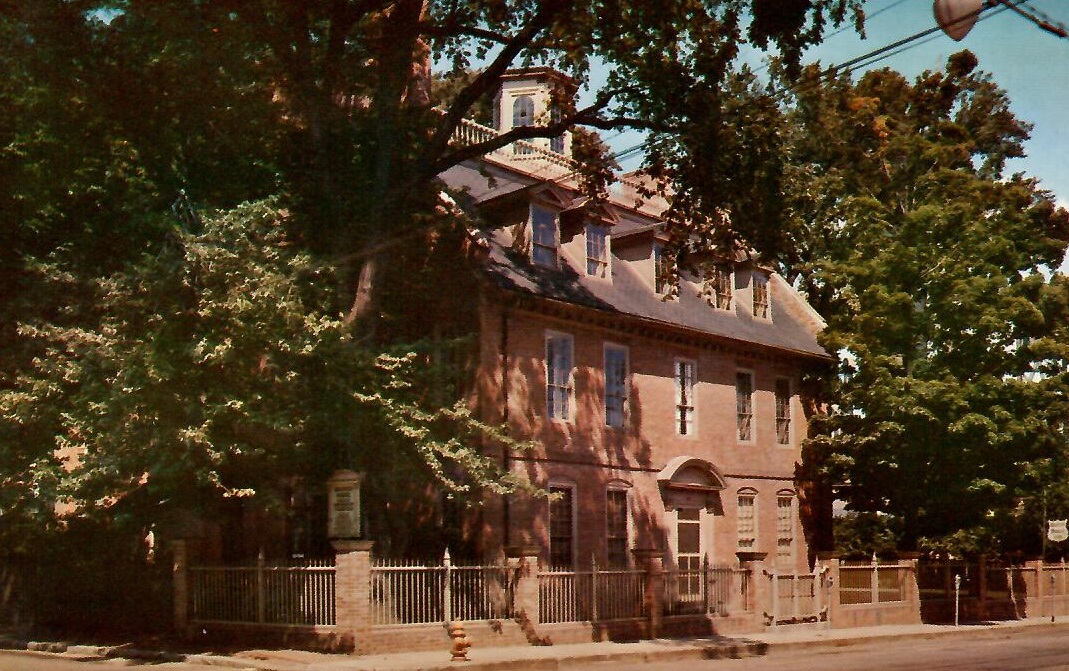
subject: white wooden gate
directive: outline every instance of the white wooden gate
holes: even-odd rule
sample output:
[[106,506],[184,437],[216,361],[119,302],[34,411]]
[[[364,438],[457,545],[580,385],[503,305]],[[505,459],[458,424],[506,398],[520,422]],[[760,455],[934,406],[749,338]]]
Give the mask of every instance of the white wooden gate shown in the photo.
[[766,595],[767,603],[762,606],[766,624],[771,626],[825,621],[828,617],[829,587],[826,568],[810,573],[781,572],[777,570],[763,572],[762,579],[769,581],[768,590],[763,590]]

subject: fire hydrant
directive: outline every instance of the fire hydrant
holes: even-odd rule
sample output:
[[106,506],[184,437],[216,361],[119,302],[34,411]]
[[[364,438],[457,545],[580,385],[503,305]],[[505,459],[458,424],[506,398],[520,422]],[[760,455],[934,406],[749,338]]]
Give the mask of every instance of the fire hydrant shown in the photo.
[[452,656],[451,661],[469,661],[467,655],[467,651],[471,644],[467,637],[464,629],[462,623],[458,621],[450,622],[449,629],[449,633],[452,640]]

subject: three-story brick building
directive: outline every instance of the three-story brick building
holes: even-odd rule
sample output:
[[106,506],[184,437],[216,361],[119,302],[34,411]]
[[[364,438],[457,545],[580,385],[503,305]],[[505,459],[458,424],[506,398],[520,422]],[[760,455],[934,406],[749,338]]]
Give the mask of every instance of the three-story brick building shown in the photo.
[[[480,238],[485,276],[479,310],[480,355],[475,402],[485,420],[506,423],[517,437],[534,439],[540,445],[534,452],[500,453],[503,464],[556,494],[551,499],[523,496],[493,497],[481,508],[471,530],[484,554],[492,556],[513,545],[536,546],[548,566],[630,566],[635,550],[662,550],[669,565],[688,570],[706,560],[723,565],[756,552],[783,569],[803,569],[811,551],[799,509],[806,485],[797,476],[807,426],[800,391],[804,373],[831,360],[815,338],[823,321],[784,279],[749,255],[723,257],[707,278],[665,272],[660,215],[667,204],[657,198],[641,199],[628,179],[614,186],[608,203],[594,204],[581,197],[568,155],[568,136],[517,144],[443,173],[449,187],[463,190],[486,223]],[[547,69],[513,73],[497,98],[494,129],[468,124],[466,133],[498,133],[549,115],[549,88],[557,76]]]

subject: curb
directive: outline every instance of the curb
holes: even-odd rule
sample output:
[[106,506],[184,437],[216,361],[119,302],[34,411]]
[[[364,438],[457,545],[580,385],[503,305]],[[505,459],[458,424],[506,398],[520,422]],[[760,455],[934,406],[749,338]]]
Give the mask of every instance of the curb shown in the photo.
[[[928,640],[952,637],[968,640],[1002,637],[1032,627],[1069,629],[1069,623],[1025,622],[1004,627],[997,624],[980,626],[970,625],[920,631],[891,632],[778,641],[773,637],[753,639],[740,638],[715,641],[697,641],[657,649],[573,651],[562,650],[559,657],[539,656],[467,662],[462,665],[465,671],[558,671],[578,665],[596,663],[636,664],[744,658],[819,648],[837,648],[900,640]],[[445,660],[404,662],[400,659],[385,660],[343,656],[309,663],[251,657],[225,656],[207,653],[185,654],[120,646],[75,645],[62,642],[36,641],[0,637],[0,650],[20,650],[40,654],[61,654],[93,659],[126,659],[160,663],[181,662],[223,668],[271,671],[369,671],[376,669],[389,669],[395,671],[456,671],[458,665]]]

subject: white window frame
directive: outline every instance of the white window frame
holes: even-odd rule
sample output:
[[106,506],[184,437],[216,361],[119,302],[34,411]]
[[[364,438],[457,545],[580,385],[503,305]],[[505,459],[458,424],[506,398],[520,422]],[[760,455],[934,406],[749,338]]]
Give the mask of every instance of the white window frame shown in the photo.
[[[525,127],[534,125],[535,107],[535,101],[533,96],[528,93],[520,93],[513,96],[512,113],[512,128]],[[530,143],[525,141],[513,142],[513,152],[517,155],[527,155],[532,154],[534,150]],[[530,113],[525,121],[522,117],[517,115],[522,102],[528,107]]]
[[[743,369],[736,370],[735,389],[736,408],[735,417],[735,432],[737,443],[754,443],[756,439],[755,386],[755,376],[753,370]],[[749,393],[747,397],[747,406],[745,410],[740,403],[740,391],[739,380],[744,376],[748,379]],[[744,416],[748,418],[748,425],[749,435],[744,437],[742,431],[743,425],[742,421]]]
[[[736,496],[736,543],[739,551],[753,552],[757,551],[757,544],[759,536],[759,503],[757,490],[751,487],[746,487],[738,490]],[[742,511],[747,508],[750,510],[749,517],[743,518]],[[743,506],[743,498],[751,500],[751,506]]]
[[[570,334],[557,331],[547,330],[544,337],[545,345],[545,365],[546,409],[547,417],[552,420],[566,422],[571,422],[574,418],[573,411],[575,406],[574,399],[574,376],[575,368],[574,345],[574,337]],[[556,360],[554,356],[555,352],[551,347],[552,342],[567,343],[568,361],[568,371],[564,378],[557,376]],[[563,401],[563,405],[559,405],[558,401]]]
[[[554,136],[549,139],[549,150],[559,154],[563,154],[565,149],[565,137],[563,131],[561,134]],[[554,106],[550,110],[550,122],[554,124],[559,123],[563,117],[560,107]]]
[[568,490],[571,502],[570,517],[570,535],[571,556],[568,565],[556,565],[553,561],[554,554],[553,545],[553,505],[559,501],[551,500],[547,501],[546,526],[547,555],[546,560],[551,570],[575,570],[577,565],[579,532],[578,527],[578,488],[576,484],[571,482],[551,481],[547,487],[551,493],[555,490]]
[[[585,227],[586,249],[586,274],[591,277],[604,278],[611,277],[610,255],[610,237],[606,226],[588,222]],[[600,237],[600,245],[592,248],[592,243]]]
[[[629,486],[621,484],[611,484],[606,488],[605,497],[606,512],[605,519],[605,538],[606,566],[611,569],[627,569],[630,565],[630,555],[632,534],[631,529],[632,520],[631,516]],[[609,500],[611,495],[622,495],[624,508],[623,533],[623,551],[622,562],[614,563],[611,548],[612,539],[620,540],[618,536],[614,536],[609,512]]]
[[[604,400],[603,405],[605,425],[617,428],[622,428],[626,425],[628,414],[628,407],[630,387],[630,372],[629,351],[628,347],[607,341],[603,346]],[[616,395],[610,396],[610,375],[609,356],[610,352],[622,354],[623,360],[623,374],[621,383],[622,387]],[[612,423],[610,412],[610,398],[619,398],[619,423]]]
[[[545,267],[559,269],[560,265],[560,228],[559,215],[552,210],[537,204],[531,204],[530,208],[529,219],[531,235],[531,246],[530,257],[533,264]],[[540,239],[539,231],[540,226],[536,216],[540,214],[545,214],[551,219],[552,233],[552,243],[544,239]],[[541,250],[552,256],[552,260],[539,258]]]
[[[770,284],[771,278],[763,272],[757,271],[751,272],[751,287],[752,313],[755,318],[766,320],[771,320],[771,297]],[[758,285],[763,288],[759,293],[758,289]],[[763,301],[759,301],[759,295],[763,297]]]
[[734,272],[732,268],[726,264],[718,264],[714,267],[713,276],[713,282],[714,304],[717,309],[728,311],[734,309]]
[[[697,409],[696,405],[697,373],[697,363],[694,359],[674,358],[673,363],[674,397],[674,414],[676,434],[680,436],[693,436],[697,434]],[[684,379],[683,372],[688,366],[690,375],[688,388],[684,389]]]
[[[775,413],[776,443],[781,446],[791,446],[793,442],[793,385],[791,379],[784,377],[778,377],[775,381],[774,395]],[[786,386],[786,395],[785,399],[780,395],[781,384]]]
[[652,251],[651,255],[653,263],[653,284],[655,293],[663,296],[669,294],[672,287],[671,274],[665,267],[667,266],[664,255],[664,245],[656,241],[652,247]]
[[[777,503],[776,532],[777,538],[775,563],[781,567],[793,567],[796,560],[796,547],[797,529],[796,525],[797,515],[797,493],[791,490],[780,490],[777,494]],[[786,516],[783,515],[786,509]],[[788,505],[784,506],[785,501]]]

